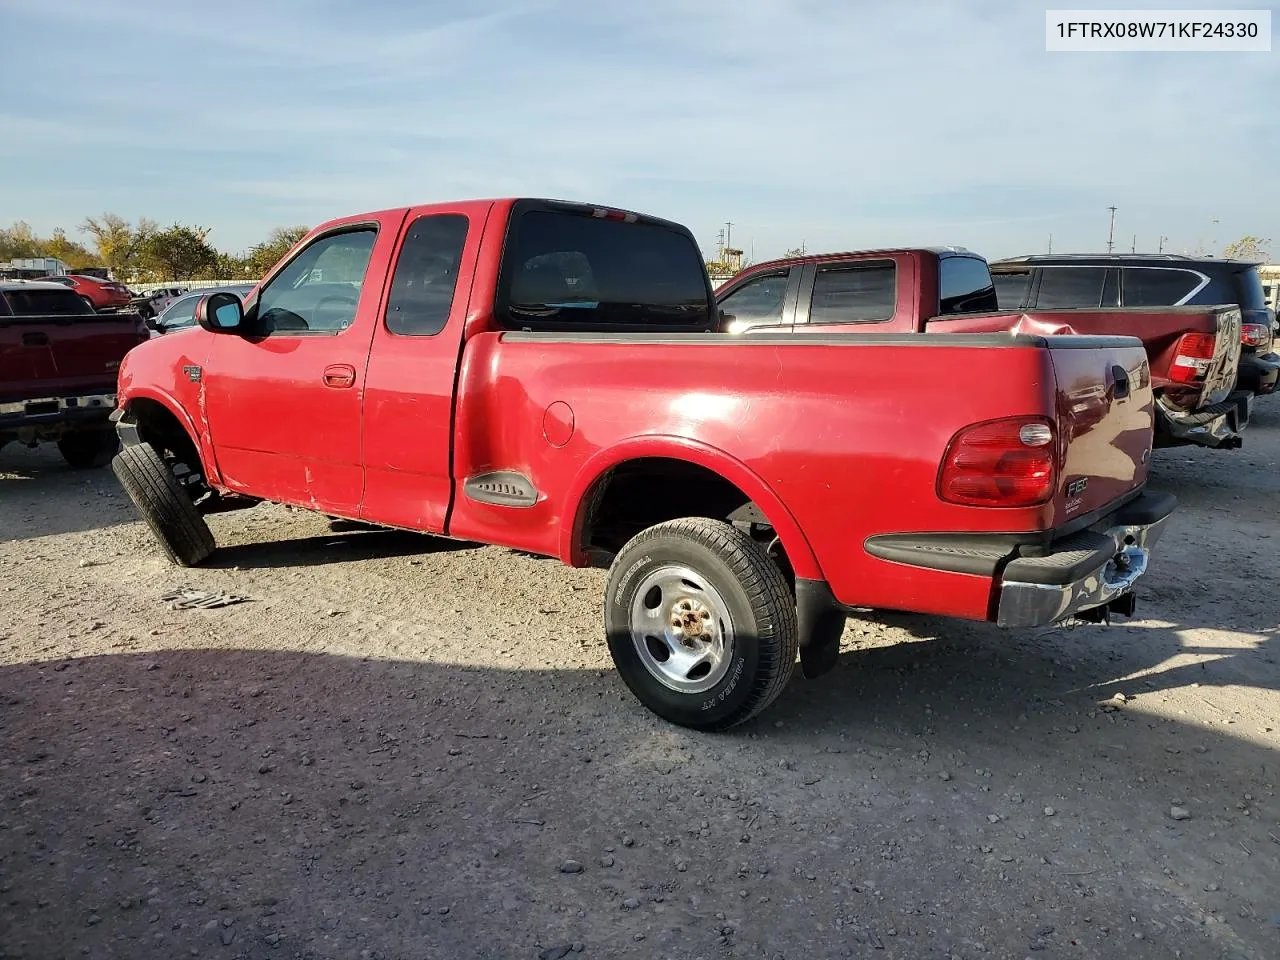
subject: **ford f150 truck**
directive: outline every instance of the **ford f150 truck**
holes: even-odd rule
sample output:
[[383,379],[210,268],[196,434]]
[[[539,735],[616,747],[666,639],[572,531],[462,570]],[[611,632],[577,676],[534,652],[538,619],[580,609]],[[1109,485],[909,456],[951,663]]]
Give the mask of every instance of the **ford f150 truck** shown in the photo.
[[1155,447],[1192,444],[1225,449],[1237,449],[1252,409],[1253,391],[1235,389],[1241,353],[1241,313],[1237,306],[1201,306],[1064,309],[1000,309],[988,264],[983,258],[959,247],[876,250],[807,256],[756,264],[716,291],[725,330],[756,333],[781,329],[811,335],[847,330],[922,333],[998,332],[1137,336],[1146,345],[1156,402]]
[[34,446],[41,441],[55,441],[68,464],[76,468],[104,467],[118,448],[117,435],[108,419],[116,405],[115,392],[119,364],[128,351],[149,336],[137,315],[98,313],[76,293],[59,283],[0,281],[0,447],[12,441]]
[[[718,731],[766,708],[784,687],[797,661],[813,677],[834,665],[847,610],[866,607],[921,612],[1026,627],[1133,612],[1132,588],[1175,505],[1173,498],[1144,491],[1153,431],[1153,399],[1146,353],[1135,338],[981,335],[920,337],[844,331],[805,339],[782,333],[743,338],[718,332],[714,297],[698,247],[687,228],[636,213],[569,203],[526,199],[458,202],[361,214],[316,227],[246,298],[215,292],[196,306],[197,325],[134,348],[120,369],[116,419],[123,444],[113,469],[162,546],[178,564],[200,564],[216,547],[204,515],[268,500],[308,508],[335,518],[483,542],[608,569],[603,626],[620,677],[646,707],[676,724]],[[932,371],[908,382],[902,371]]]

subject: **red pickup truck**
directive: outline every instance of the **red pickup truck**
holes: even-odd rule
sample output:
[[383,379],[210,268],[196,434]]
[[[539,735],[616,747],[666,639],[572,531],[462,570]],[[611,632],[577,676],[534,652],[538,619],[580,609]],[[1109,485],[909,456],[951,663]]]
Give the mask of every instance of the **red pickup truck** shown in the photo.
[[[212,293],[197,306],[197,325],[134,348],[120,369],[117,422],[123,445],[113,469],[163,547],[177,564],[199,564],[216,546],[203,514],[269,500],[306,507],[337,518],[494,544],[609,569],[603,615],[608,644],[623,680],[643,704],[675,724],[722,730],[759,713],[782,691],[798,659],[809,677],[831,668],[849,608],[885,608],[1028,626],[1133,612],[1132,590],[1175,502],[1144,490],[1153,431],[1151,379],[1141,343],[1131,338],[983,335],[925,337],[843,331],[818,337],[721,334],[713,293],[693,235],[680,225],[634,213],[557,201],[497,199],[388,210],[336,220],[316,228],[246,298]],[[906,381],[903,370],[951,371]]]
[[926,333],[1007,332],[1046,335],[1068,334],[1137,336],[1147,349],[1156,401],[1155,447],[1194,445],[1236,450],[1252,409],[1253,391],[1235,389],[1241,352],[1241,312],[1237,305],[1037,309],[1000,310],[987,260],[960,247],[873,250],[804,256],[754,265],[715,291],[726,331],[757,333],[782,329],[811,335],[853,329],[903,334]]
[[12,441],[32,446],[44,441],[55,441],[66,462],[74,468],[104,467],[118,448],[117,436],[108,419],[116,405],[115,391],[119,364],[129,350],[149,336],[137,315],[98,313],[75,292],[53,282],[0,281],[0,448]]

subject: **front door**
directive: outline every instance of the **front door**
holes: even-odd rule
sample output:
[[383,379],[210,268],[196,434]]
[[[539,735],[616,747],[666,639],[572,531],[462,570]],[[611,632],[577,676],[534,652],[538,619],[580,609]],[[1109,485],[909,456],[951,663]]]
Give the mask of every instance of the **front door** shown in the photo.
[[370,340],[380,309],[386,272],[404,211],[393,211],[340,225],[314,238],[269,279],[246,306],[244,324],[238,333],[217,335],[202,376],[206,414],[221,477],[226,487],[265,499],[298,505],[344,517],[357,517],[363,491],[361,408]]

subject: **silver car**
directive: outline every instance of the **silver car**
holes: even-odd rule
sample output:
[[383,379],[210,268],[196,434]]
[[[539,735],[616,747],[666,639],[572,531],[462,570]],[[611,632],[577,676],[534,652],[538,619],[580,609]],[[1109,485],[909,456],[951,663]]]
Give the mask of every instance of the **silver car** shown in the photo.
[[226,292],[235,293],[242,301],[254,288],[255,284],[239,284],[193,290],[174,300],[149,324],[152,338],[190,327],[194,324],[194,313],[197,305],[202,297],[217,292]]

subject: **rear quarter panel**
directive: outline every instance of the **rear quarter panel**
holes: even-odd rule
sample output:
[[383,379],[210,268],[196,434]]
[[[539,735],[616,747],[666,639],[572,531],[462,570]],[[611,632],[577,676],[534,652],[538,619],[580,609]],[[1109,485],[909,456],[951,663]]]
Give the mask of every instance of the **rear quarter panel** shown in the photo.
[[[760,497],[740,482],[778,529],[789,555],[814,557],[816,569],[796,568],[800,575],[828,579],[838,600],[853,605],[985,618],[992,588],[988,578],[918,570],[868,556],[862,542],[877,534],[915,532],[1016,532],[1049,529],[1055,506],[1021,509],[986,509],[945,504],[936,495],[937,470],[946,447],[957,429],[974,422],[1019,414],[1054,416],[1058,406],[1049,351],[1012,340],[993,348],[984,338],[720,336],[579,339],[548,334],[482,334],[466,343],[455,437],[455,481],[487,469],[519,470],[543,493],[536,506],[519,509],[487,507],[459,495],[449,533],[558,556],[573,564],[585,562],[573,540],[585,490],[613,463],[624,457],[663,455],[725,465],[725,475],[740,469],[760,488]],[[930,369],[936,374],[905,388],[903,369]]]

